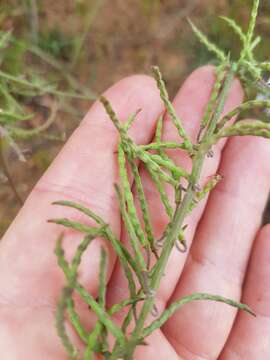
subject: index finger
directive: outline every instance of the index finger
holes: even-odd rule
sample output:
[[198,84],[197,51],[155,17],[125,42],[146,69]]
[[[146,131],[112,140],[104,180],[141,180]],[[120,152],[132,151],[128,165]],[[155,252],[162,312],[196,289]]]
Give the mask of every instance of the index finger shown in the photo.
[[[1,242],[0,261],[0,291],[5,303],[35,305],[40,302],[44,305],[53,305],[62,283],[62,276],[57,266],[53,252],[57,235],[62,231],[61,227],[46,223],[47,218],[78,216],[71,210],[50,205],[53,201],[65,199],[83,203],[94,211],[110,224],[116,234],[120,234],[120,219],[114,193],[113,184],[117,181],[118,173],[115,152],[118,136],[117,132],[108,118],[101,104],[97,102],[93,106],[49,169],[35,187],[22,209]],[[156,120],[163,110],[158,91],[153,80],[146,76],[137,75],[124,79],[108,90],[105,94],[112,103],[119,117],[123,121],[132,113],[141,108],[142,109],[131,131],[131,136],[138,142],[143,144],[149,142],[154,132]],[[91,245],[90,256],[86,256],[87,260],[83,262],[81,271],[82,281],[89,291],[94,291],[97,285],[97,275],[99,260],[100,239]],[[67,253],[71,253],[80,239],[80,235],[70,231],[67,235]],[[110,262],[109,272],[114,265],[114,255],[109,246]]]

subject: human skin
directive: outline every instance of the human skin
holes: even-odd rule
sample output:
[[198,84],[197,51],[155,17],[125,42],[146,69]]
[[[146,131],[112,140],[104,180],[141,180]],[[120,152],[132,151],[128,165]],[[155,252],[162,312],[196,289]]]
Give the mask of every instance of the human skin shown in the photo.
[[[247,137],[235,137],[214,147],[214,157],[207,159],[203,171],[202,182],[217,172],[225,178],[188,219],[187,238],[188,250],[186,254],[173,250],[156,298],[156,304],[160,312],[168,303],[187,294],[198,292],[207,292],[232,298],[248,304],[257,314],[256,319],[224,304],[209,302],[197,302],[186,305],[173,316],[162,329],[157,331],[147,339],[148,345],[137,349],[135,359],[226,360],[242,359],[249,360],[268,360],[270,353],[270,225],[261,229],[261,219],[270,189],[270,140]],[[57,359],[68,359],[56,332],[54,322],[54,310],[64,279],[54,254],[55,240],[64,229],[46,222],[50,218],[66,217],[78,219],[78,214],[73,210],[51,205],[56,200],[72,200],[86,205],[110,223],[113,230],[125,243],[126,237],[121,228],[121,221],[113,184],[118,181],[116,148],[118,135],[100,103],[95,103],[48,170],[37,184],[2,240],[0,246],[0,351],[2,360]],[[136,75],[122,80],[105,92],[122,122],[137,109],[142,108],[130,132],[133,139],[139,144],[148,144],[153,137],[157,120],[164,109],[154,80],[148,76]],[[189,76],[175,97],[174,104],[190,136],[194,141],[214,82],[213,67],[207,66],[197,70]],[[105,247],[109,255],[108,278],[108,305],[120,300],[127,294],[126,282],[112,249],[105,240],[96,239],[91,245],[84,257],[80,273],[80,280],[91,294],[97,295],[100,247]],[[156,236],[160,234],[167,220],[153,186],[146,173],[141,170]],[[235,79],[226,104],[226,112],[241,103],[243,95],[240,83]],[[66,252],[69,258],[81,239],[81,235],[68,230],[65,237]],[[167,116],[164,126],[163,139],[179,141],[176,133]],[[90,328],[94,320],[93,316],[82,304],[78,303],[86,326]],[[172,152],[175,162],[189,168],[190,160],[181,154]]]

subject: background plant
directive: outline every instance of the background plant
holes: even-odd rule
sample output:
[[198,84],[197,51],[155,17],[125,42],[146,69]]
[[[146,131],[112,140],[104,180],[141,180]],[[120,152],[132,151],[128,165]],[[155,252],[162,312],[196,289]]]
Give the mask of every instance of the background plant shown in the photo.
[[[5,159],[5,148],[8,144],[20,161],[25,162],[26,160],[23,152],[15,141],[18,139],[29,139],[46,131],[52,124],[56,118],[58,109],[61,102],[65,102],[65,98],[88,98],[91,96],[73,92],[65,92],[58,89],[57,84],[51,83],[42,77],[36,72],[31,70],[22,76],[9,70],[10,62],[9,62],[12,51],[16,52],[16,48],[20,48],[22,52],[27,52],[24,44],[19,42],[12,36],[11,32],[2,32],[0,35],[0,43],[2,67],[0,74],[1,109],[0,114],[1,148],[1,158],[2,168],[18,200],[22,202],[14,184],[13,179],[8,170],[8,165]],[[38,126],[29,126],[28,122],[37,115],[33,110],[43,110],[42,114],[45,122]],[[38,99],[46,95],[49,95],[51,104],[47,107],[43,106]],[[30,51],[45,58],[45,56],[40,49],[32,47]],[[57,136],[49,135],[45,135],[49,139],[53,139],[57,140]],[[8,47],[9,49],[5,52]]]
[[[53,29],[46,32],[41,31],[39,17],[39,2],[32,0],[22,2],[18,8],[25,15],[27,31],[18,37],[13,28],[0,31],[0,62],[1,66],[0,73],[0,168],[2,180],[8,184],[19,204],[23,205],[23,198],[10,168],[10,159],[25,163],[27,155],[25,149],[29,145],[33,148],[34,143],[33,138],[42,139],[46,142],[63,142],[65,138],[65,128],[53,125],[59,123],[58,119],[63,117],[63,113],[71,113],[73,117],[79,119],[81,114],[73,110],[72,105],[75,101],[90,100],[96,97],[90,89],[85,89],[67,69],[66,60],[73,61],[69,56],[72,51],[72,41],[57,29]],[[8,6],[2,6],[2,23],[11,10]],[[75,52],[79,57],[81,48]],[[81,39],[81,46],[85,40]],[[54,131],[47,131],[50,127]],[[49,76],[46,74],[49,69]]]
[[[206,184],[201,184],[201,172],[205,158],[212,156],[215,143],[224,137],[253,135],[270,138],[270,122],[264,111],[270,109],[269,86],[266,81],[270,68],[270,62],[256,60],[255,50],[261,39],[255,35],[255,26],[260,0],[254,0],[248,27],[245,31],[232,19],[224,17],[220,19],[227,24],[239,38],[242,45],[240,54],[235,58],[215,45],[190,21],[194,33],[207,50],[217,57],[216,79],[209,102],[201,122],[201,126],[196,143],[192,143],[173,107],[160,71],[158,67],[153,67],[153,73],[166,109],[179,135],[179,143],[164,142],[161,136],[163,119],[159,119],[153,143],[143,146],[137,145],[129,136],[128,132],[137,115],[132,113],[123,126],[108,100],[102,96],[100,99],[119,134],[118,159],[120,183],[115,186],[124,226],[130,240],[130,249],[126,248],[114,234],[109,225],[102,220],[99,216],[83,206],[69,201],[59,201],[54,204],[74,208],[88,216],[95,223],[93,227],[67,219],[58,219],[49,221],[81,232],[84,236],[70,263],[66,260],[61,237],[57,242],[55,252],[66,279],[66,285],[63,290],[56,313],[56,328],[70,358],[92,359],[95,354],[101,354],[107,359],[132,359],[137,346],[145,345],[150,334],[164,324],[172,314],[189,301],[205,300],[222,302],[253,314],[248,306],[214,294],[192,294],[173,303],[159,315],[155,306],[155,296],[172,250],[175,246],[181,251],[186,251],[187,247],[185,242],[186,218],[197,205],[221,180],[219,174],[214,175]],[[101,250],[98,300],[89,294],[79,281],[78,270],[84,252],[96,237],[101,237],[109,241],[116,253],[128,281],[129,297],[120,303],[114,305],[110,308],[106,308],[106,268],[107,256],[105,250]],[[139,171],[138,163],[142,164],[152,179],[168,217],[168,222],[160,239],[154,238],[150,215]],[[224,116],[222,115],[231,84],[236,75],[240,78],[246,91],[246,98],[245,102]],[[91,332],[86,331],[76,311],[73,297],[75,293],[85,302],[96,315],[98,320]],[[192,162],[192,168],[190,172],[174,163],[166,150],[179,148],[188,155]],[[65,326],[66,316],[86,347],[82,355],[69,338]],[[261,120],[247,121],[241,119],[241,113],[261,109],[262,116]],[[139,209],[136,207],[128,176],[128,168],[132,173],[139,201]],[[113,315],[124,308],[128,308],[128,313],[120,326],[114,320]],[[174,203],[170,202],[166,192],[166,186],[171,186],[174,191]],[[234,125],[228,121],[236,115],[240,115],[239,119]],[[157,317],[147,326],[146,321],[150,314]],[[109,346],[108,336],[114,339],[113,345]],[[142,222],[138,214],[142,214]]]

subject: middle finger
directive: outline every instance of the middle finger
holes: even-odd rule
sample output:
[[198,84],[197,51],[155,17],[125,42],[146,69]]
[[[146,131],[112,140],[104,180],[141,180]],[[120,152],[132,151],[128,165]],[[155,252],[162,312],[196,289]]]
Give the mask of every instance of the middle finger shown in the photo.
[[[184,84],[176,96],[174,102],[174,106],[186,129],[192,141],[195,141],[200,127],[200,123],[207,105],[215,79],[214,68],[210,66],[205,66],[193,72]],[[187,254],[182,254],[174,248],[165,271],[165,275],[162,280],[161,285],[156,298],[156,304],[160,310],[162,309],[171,295],[177,283],[186,259]],[[159,194],[156,190],[151,179],[145,170],[141,169],[141,175],[154,231],[155,239],[160,237],[168,221],[168,218],[160,201]],[[120,265],[117,264],[111,279],[108,296],[110,304],[120,301],[128,296],[128,289],[126,280]],[[226,103],[224,112],[227,112],[241,103],[243,95],[239,82],[235,80],[232,86],[229,97]],[[187,242],[190,245],[199,220],[202,214],[205,205],[205,201],[195,210],[189,219],[188,228],[186,232]],[[203,172],[202,181],[204,181],[207,177],[216,173],[220,159],[221,147],[216,149],[214,157],[207,160]],[[163,141],[170,141],[179,142],[179,138],[175,129],[168,115],[166,115],[164,123]],[[171,156],[177,164],[190,170],[191,166],[191,161],[184,153],[178,151],[171,152]],[[129,246],[126,234],[124,233],[123,240],[127,246]],[[168,190],[168,194],[169,198],[173,199],[173,191]]]

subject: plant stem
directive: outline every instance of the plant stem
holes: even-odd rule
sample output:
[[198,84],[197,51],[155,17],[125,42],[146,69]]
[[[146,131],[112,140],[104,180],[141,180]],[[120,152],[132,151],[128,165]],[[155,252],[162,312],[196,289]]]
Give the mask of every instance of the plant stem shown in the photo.
[[8,168],[4,154],[2,141],[3,141],[0,137],[0,163],[2,167],[3,172],[6,177],[8,181],[8,183],[14,195],[18,202],[21,206],[25,203],[24,202],[17,190],[16,186],[10,173]]
[[37,90],[39,90],[41,94],[47,92],[54,95],[63,97],[70,98],[85,100],[89,100],[93,99],[93,97],[90,93],[89,96],[81,94],[73,93],[66,92],[55,89],[49,88],[47,90],[45,86],[45,88],[40,84],[36,84],[29,81],[24,78],[20,78],[4,72],[0,70],[0,78],[11,81],[23,86]]
[[107,0],[97,0],[99,1],[95,1],[93,7],[89,12],[87,16],[85,27],[75,47],[75,49],[70,67],[71,71],[75,67],[77,63],[79,58],[84,44],[91,27],[99,11],[105,2]]
[[30,6],[29,12],[30,24],[31,28],[32,36],[33,41],[36,43],[38,42],[39,32],[39,18],[37,1],[35,0],[30,0],[29,3],[29,8]]
[[37,57],[39,58],[48,64],[53,68],[59,72],[61,73],[61,74],[66,80],[71,87],[76,91],[85,95],[91,99],[95,99],[97,96],[93,91],[89,89],[78,81],[67,69],[65,65],[65,64],[60,61],[55,59],[55,58],[38,47],[34,45],[28,45],[28,50]]
[[[197,152],[194,157],[191,177],[187,191],[182,203],[178,207],[175,212],[175,213],[171,228],[166,238],[165,243],[151,280],[151,288],[153,291],[157,291],[170,255],[183,225],[184,220],[192,203],[196,191],[194,186],[199,182],[204,160],[208,150],[202,146],[204,142],[212,136],[218,121],[222,113],[233,79],[236,68],[233,64],[227,75],[217,103],[216,109],[209,126],[199,147]],[[144,303],[135,328],[131,336],[131,342],[136,343],[136,339],[140,337],[147,317],[151,311],[155,301],[154,297],[149,297]],[[135,349],[134,345],[125,359],[131,359]]]

